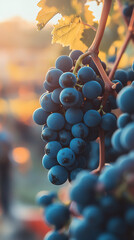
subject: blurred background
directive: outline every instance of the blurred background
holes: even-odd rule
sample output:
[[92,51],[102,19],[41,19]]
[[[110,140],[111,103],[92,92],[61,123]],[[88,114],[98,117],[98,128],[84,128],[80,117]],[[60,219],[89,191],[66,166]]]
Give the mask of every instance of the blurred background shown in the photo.
[[[44,143],[40,140],[41,126],[36,126],[32,119],[33,110],[39,107],[39,97],[44,92],[43,83],[46,73],[50,67],[54,65],[55,60],[62,51],[62,47],[51,44],[51,32],[52,28],[51,23],[41,32],[37,31],[35,19],[39,10],[37,6],[38,1],[32,0],[25,1],[21,0],[11,0],[0,1],[0,88],[0,239],[5,240],[18,240],[23,239],[27,240],[42,239],[48,229],[43,222],[42,218],[42,213],[36,204],[36,195],[39,191],[44,190],[52,189],[57,191],[57,187],[52,186],[47,179],[47,171],[42,166],[41,160],[44,153]],[[64,52],[69,51],[66,48]]]
[[[39,10],[37,6],[38,0],[30,0],[26,1],[22,0],[0,0],[0,89],[0,239],[5,240],[42,240],[44,235],[48,231],[48,227],[44,224],[42,211],[36,204],[36,194],[42,190],[58,190],[58,188],[49,183],[47,177],[47,171],[42,166],[41,160],[44,154],[44,144],[40,137],[41,127],[36,125],[31,118],[34,110],[39,107],[39,97],[44,92],[43,85],[46,73],[50,67],[54,66],[55,61],[58,56],[62,54],[68,54],[70,50],[66,47],[64,48],[57,44],[51,44],[51,39],[52,23],[57,22],[57,17],[52,20],[41,32],[37,31],[36,23],[35,19]],[[94,4],[92,8],[99,18],[102,7],[98,8]],[[102,60],[106,62],[106,54],[102,52]],[[115,47],[109,51],[114,55]],[[128,58],[124,55],[126,60],[130,65]],[[122,60],[122,67],[125,61]],[[109,36],[109,31],[107,35]]]

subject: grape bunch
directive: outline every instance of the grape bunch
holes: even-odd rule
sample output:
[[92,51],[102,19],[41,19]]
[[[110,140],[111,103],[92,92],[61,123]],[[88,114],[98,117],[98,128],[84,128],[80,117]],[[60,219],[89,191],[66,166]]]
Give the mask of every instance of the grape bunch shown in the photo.
[[99,177],[90,173],[86,170],[81,171],[73,182],[70,191],[70,204],[66,205],[52,200],[54,194],[50,193],[47,195],[38,196],[38,203],[45,207],[44,216],[46,223],[52,227],[53,231],[49,232],[45,237],[44,240],[89,240],[130,240],[134,239],[134,193],[133,189],[134,185],[134,151],[132,151],[122,157],[119,157],[116,162],[110,166],[105,167]]
[[[117,118],[111,111],[117,107],[115,98],[111,95],[108,98],[104,109],[102,106],[102,100],[105,89],[105,85],[93,60],[88,56],[83,59],[82,65],[78,70],[76,75],[72,72],[78,57],[83,53],[78,50],[73,50],[68,57],[64,55],[56,59],[55,68],[51,68],[47,73],[45,78],[44,85],[46,91],[40,96],[40,103],[41,107],[35,110],[33,117],[34,121],[39,125],[43,125],[42,130],[41,137],[45,144],[45,155],[43,156],[42,163],[44,168],[48,169],[48,178],[51,183],[58,185],[65,183],[68,178],[69,182],[73,180],[81,170],[89,168],[91,170],[97,165],[98,160],[92,163],[91,161],[92,157],[90,144],[99,137],[99,130],[103,129],[106,134],[115,130]],[[118,83],[117,88],[117,92],[121,91],[122,86],[127,83],[127,79],[124,79],[123,73],[116,72],[117,78],[113,79],[113,84]],[[107,71],[105,63],[100,60],[105,71]],[[121,79],[117,76],[123,75]]]

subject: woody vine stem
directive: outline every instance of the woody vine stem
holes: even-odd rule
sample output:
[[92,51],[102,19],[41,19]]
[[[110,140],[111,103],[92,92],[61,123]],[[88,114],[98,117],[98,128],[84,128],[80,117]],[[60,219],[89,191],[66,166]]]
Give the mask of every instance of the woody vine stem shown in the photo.
[[[110,94],[116,96],[117,95],[115,90],[116,88],[115,84],[112,83],[110,79],[111,79],[123,54],[128,44],[130,39],[132,36],[134,29],[133,30],[134,20],[134,9],[132,15],[128,29],[127,35],[123,45],[120,51],[112,71],[111,72],[109,78],[107,75],[103,68],[103,67],[98,57],[99,49],[100,44],[103,36],[106,25],[107,19],[111,8],[112,0],[104,0],[103,7],[100,20],[96,34],[93,42],[88,51],[80,56],[76,63],[73,73],[76,74],[77,72],[78,67],[82,64],[82,61],[86,56],[90,55],[96,66],[105,84],[105,90],[102,101],[102,105],[105,106],[106,102],[107,99]],[[92,173],[96,174],[100,172],[103,167],[105,163],[105,146],[104,142],[105,138],[104,129],[103,131],[100,127],[99,134],[99,164],[98,168],[92,171]]]

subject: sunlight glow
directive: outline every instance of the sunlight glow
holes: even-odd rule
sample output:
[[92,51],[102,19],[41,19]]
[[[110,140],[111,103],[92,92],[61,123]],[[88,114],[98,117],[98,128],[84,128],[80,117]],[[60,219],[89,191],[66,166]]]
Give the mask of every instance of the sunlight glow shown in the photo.
[[93,1],[86,4],[89,5],[89,11],[90,9],[93,13],[93,14],[95,17],[94,21],[99,21],[101,16],[102,9],[103,3],[100,3],[98,6],[96,2],[97,1]]

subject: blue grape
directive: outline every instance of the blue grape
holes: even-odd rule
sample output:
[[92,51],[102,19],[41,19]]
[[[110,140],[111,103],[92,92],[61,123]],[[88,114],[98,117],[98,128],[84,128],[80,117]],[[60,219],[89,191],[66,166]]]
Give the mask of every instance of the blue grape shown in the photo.
[[56,159],[57,158],[53,158],[49,156],[46,154],[45,154],[42,159],[42,163],[43,167],[47,169],[51,169],[53,166],[58,165],[58,163]]
[[42,140],[43,140],[47,142],[48,142],[52,141],[57,140],[58,135],[56,131],[54,131],[51,129],[47,127],[42,131],[41,136]]
[[63,204],[59,203],[54,203],[50,205],[46,208],[45,213],[45,218],[46,222],[50,225],[54,225],[56,229],[59,229],[66,225],[68,222],[70,217],[70,213],[68,208]]
[[80,108],[76,108],[72,107],[70,108],[66,111],[65,116],[66,121],[70,124],[75,124],[81,122],[83,118],[83,113],[81,109]]
[[134,81],[134,71],[133,70],[129,70],[127,73],[128,79],[128,81],[132,81],[130,82]]
[[64,72],[69,72],[71,69],[73,65],[73,62],[71,58],[65,55],[61,55],[63,56],[58,57],[55,64],[56,68],[59,69]]
[[126,222],[130,227],[134,227],[134,207],[130,207],[126,212],[125,214],[125,218]]
[[84,123],[80,122],[80,123],[73,125],[71,131],[72,131],[72,135],[77,138],[86,138],[88,135],[88,128]]
[[119,203],[115,197],[111,195],[109,195],[101,197],[100,201],[99,202],[101,208],[104,214],[109,215],[111,217],[113,215],[117,214],[120,209],[120,207]]
[[132,123],[134,122],[130,123],[122,130],[121,137],[121,144],[125,149],[130,150],[134,149],[134,123]]
[[118,93],[123,87],[122,83],[120,82],[122,81],[116,80],[112,80],[113,83],[118,83],[116,86],[116,92]]
[[[70,56],[73,61],[73,64],[74,66],[77,60],[83,53],[82,51],[78,50],[74,50],[70,52],[69,56],[69,58]],[[89,64],[90,60],[90,57],[88,56],[86,57],[82,60],[82,62],[84,65]]]
[[86,143],[83,139],[79,138],[76,138],[72,139],[70,143],[70,147],[73,151],[74,152],[77,154],[80,154],[85,151]]
[[46,82],[48,81],[44,81],[44,84],[43,85],[46,91],[47,89],[48,92],[52,92],[55,88],[55,86],[51,86]]
[[39,99],[39,103],[41,104],[41,101],[43,97],[47,94],[49,93],[47,91],[45,92],[41,95]]
[[134,99],[134,87],[130,86],[126,86],[128,87],[123,88],[119,93],[117,97],[117,104],[119,108],[120,108],[122,112],[133,113],[134,113],[134,103],[133,105]]
[[60,142],[62,146],[69,146],[69,144],[72,138],[72,136],[70,132],[65,130],[66,129],[64,129],[60,131],[59,134],[59,142]]
[[66,88],[62,90],[60,94],[60,101],[63,105],[67,107],[71,107],[75,105],[78,101],[79,99],[79,95],[77,90],[73,88]]
[[99,207],[95,205],[91,205],[89,206],[88,206],[84,209],[83,214],[83,215],[87,221],[89,223],[91,227],[96,227],[100,225],[102,225],[104,218],[103,220],[104,216],[103,218],[103,213],[100,207]]
[[117,70],[116,71],[114,77],[116,80],[120,80],[120,82],[124,85],[126,85],[128,80],[127,78],[127,74],[125,70],[119,69]]
[[89,127],[95,127],[99,125],[101,121],[101,117],[99,113],[95,110],[90,110],[86,112],[84,116],[84,123]]
[[130,124],[131,119],[130,115],[128,113],[124,113],[120,115],[117,120],[117,124],[118,128],[124,128],[129,122]]
[[41,108],[39,108],[35,110],[33,114],[33,119],[36,124],[43,125],[45,124],[47,119],[49,115],[49,113],[45,111]]
[[51,97],[54,103],[60,104],[60,99],[59,98],[60,94],[63,89],[61,88],[56,88],[52,93]]
[[70,180],[73,181],[75,179],[79,172],[80,172],[84,169],[80,168],[75,168],[75,169],[71,171],[70,176]]
[[88,171],[84,170],[77,175],[77,176],[74,182],[74,184],[70,190],[70,196],[71,200],[76,202],[76,203],[84,205],[88,205],[88,204],[92,203],[93,199],[94,190],[97,182],[97,176],[90,174]]
[[113,234],[114,234],[119,237],[123,237],[126,233],[126,226],[125,222],[122,218],[118,217],[114,217],[110,219],[107,224],[107,231]]
[[108,166],[110,167],[105,168],[103,172],[101,174],[99,178],[99,180],[104,186],[107,191],[109,191],[113,190],[120,184],[121,180],[119,172],[119,169],[117,167],[113,166]]
[[88,99],[92,99],[96,98],[102,94],[102,90],[101,86],[98,82],[94,81],[90,81],[90,82],[85,83],[82,89],[82,92],[85,98],[86,97]]
[[60,166],[56,165],[58,166],[53,166],[48,172],[48,178],[51,183],[56,185],[60,185],[66,182],[68,177],[68,173],[66,169],[62,166]]
[[114,63],[116,59],[116,55],[112,55],[114,56],[109,56],[107,59],[108,62],[110,63]]
[[47,112],[55,112],[59,110],[60,108],[60,106],[52,101],[51,97],[51,93],[47,93],[49,94],[44,95],[41,100],[41,105],[43,109]]
[[49,157],[56,158],[57,156],[58,151],[62,148],[61,144],[57,141],[52,141],[48,143],[47,143],[45,147],[45,152]]
[[68,240],[69,239],[68,236],[63,233],[61,233],[57,231],[50,231],[52,232],[48,232],[45,237],[44,240]]
[[78,71],[78,75],[77,75],[79,80],[83,83],[85,83],[89,81],[94,80],[96,79],[96,75],[94,71],[91,67],[84,67],[80,68],[80,70]]
[[124,149],[121,143],[121,137],[122,131],[123,130],[119,129],[115,131],[112,137],[112,140],[111,141],[112,145],[117,152],[122,152]]
[[52,113],[52,115],[51,113],[47,119],[47,124],[49,128],[55,131],[59,131],[60,130],[64,127],[65,123],[65,120],[63,115],[59,113]]
[[104,233],[103,233],[100,235],[99,236],[96,240],[119,240],[119,238],[114,235],[110,233],[106,233],[108,232]]
[[36,199],[37,204],[41,205],[41,206],[45,207],[51,204],[52,204],[53,200],[58,197],[56,196],[58,195],[54,192],[48,193],[46,191],[42,191],[38,193]]
[[57,155],[57,160],[59,164],[65,167],[68,166],[66,167],[73,165],[75,162],[75,155],[73,151],[69,148],[64,148],[60,150]]
[[108,114],[103,115],[101,119],[101,125],[102,129],[106,131],[110,131],[111,130],[112,131],[116,129],[116,120],[117,120],[115,115],[110,113],[106,113]]
[[77,60],[83,53],[82,51],[78,50],[74,50],[70,52],[69,57],[73,60],[73,64],[74,66]]
[[46,76],[45,81],[46,81],[48,86],[57,88],[60,87],[59,84],[59,80],[60,76],[64,73],[60,70],[58,69],[52,69],[48,71]]
[[123,9],[123,12],[124,16],[130,18],[132,14],[134,5],[128,5],[126,3]]
[[77,81],[76,77],[73,73],[69,72],[65,72],[67,73],[63,73],[60,77],[59,79],[59,83],[62,89],[63,88],[74,87]]

